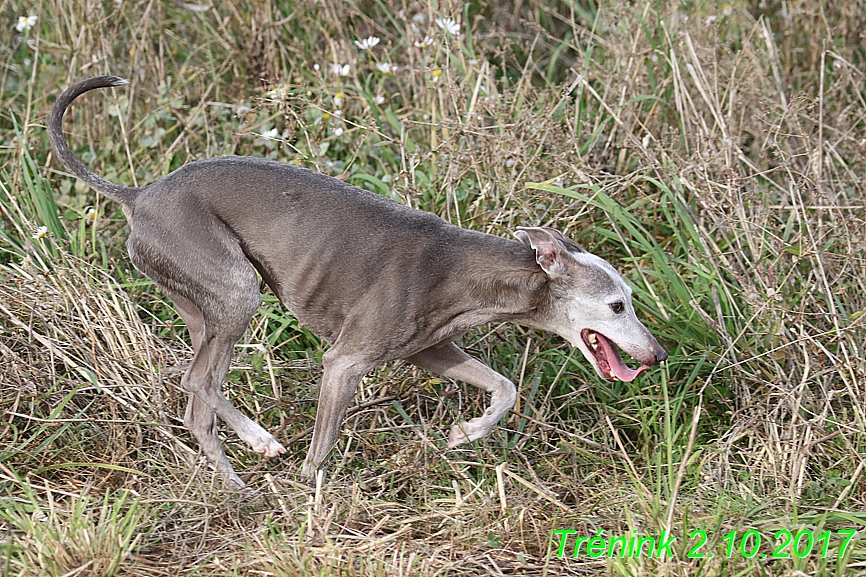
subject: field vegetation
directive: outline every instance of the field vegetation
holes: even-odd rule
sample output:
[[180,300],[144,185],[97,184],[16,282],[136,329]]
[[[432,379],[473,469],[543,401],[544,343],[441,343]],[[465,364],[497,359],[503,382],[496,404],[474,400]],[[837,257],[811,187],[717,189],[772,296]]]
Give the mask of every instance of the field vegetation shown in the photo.
[[[652,2],[384,0],[249,0],[166,2],[143,0],[1,0],[0,22],[0,576],[251,576],[632,575],[853,575],[866,573],[866,24],[864,3],[797,0]],[[50,153],[44,120],[56,95],[73,81],[108,72],[131,80],[127,87],[91,93],[75,102],[65,122],[71,147],[89,167],[112,182],[147,184],[194,159],[230,154],[261,156],[310,167],[469,227],[507,237],[519,225],[554,226],[615,265],[633,286],[638,314],[671,354],[668,361],[631,383],[606,383],[560,338],[517,326],[486,326],[463,337],[462,346],[518,383],[520,402],[494,433],[466,448],[447,450],[444,439],[452,422],[481,413],[488,399],[479,391],[394,362],[365,378],[345,423],[325,487],[308,487],[297,478],[312,430],[324,342],[301,327],[269,292],[236,354],[225,390],[230,400],[276,435],[289,451],[279,460],[263,461],[226,433],[229,457],[251,490],[227,492],[203,461],[183,424],[182,368],[192,355],[184,326],[165,297],[130,265],[123,243],[129,229],[119,208],[74,180]],[[572,555],[577,537],[675,536],[665,556]],[[573,531],[560,557],[563,531]]]

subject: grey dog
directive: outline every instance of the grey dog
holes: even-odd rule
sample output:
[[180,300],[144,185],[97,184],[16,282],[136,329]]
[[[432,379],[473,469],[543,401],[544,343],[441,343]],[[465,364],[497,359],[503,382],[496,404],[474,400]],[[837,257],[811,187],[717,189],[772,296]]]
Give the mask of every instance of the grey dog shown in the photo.
[[[361,378],[381,363],[402,358],[424,369],[480,387],[491,395],[489,408],[481,416],[452,426],[449,438],[450,448],[486,436],[517,401],[516,387],[509,379],[465,353],[453,342],[471,328],[485,323],[509,321],[557,333],[579,349],[603,379],[630,381],[646,369],[667,359],[667,353],[634,314],[630,288],[608,262],[590,253],[554,229],[522,226],[514,232],[517,241],[457,227],[430,213],[417,210],[311,170],[253,157],[221,157],[191,162],[151,185],[132,188],[111,183],[92,172],[71,152],[62,132],[62,117],[73,99],[90,90],[127,84],[122,78],[101,75],[75,84],[57,98],[47,123],[53,152],[74,175],[105,196],[121,204],[131,230],[126,246],[134,266],[153,280],[173,303],[188,327],[195,356],[181,381],[189,396],[184,421],[215,469],[232,488],[244,485],[229,462],[217,434],[217,416],[256,452],[270,459],[286,451],[274,437],[235,408],[220,391],[236,344],[260,305],[259,276],[298,320],[331,344],[325,355],[313,437],[301,474],[313,479],[336,442],[342,421]],[[642,364],[633,370],[622,361],[617,346]]]

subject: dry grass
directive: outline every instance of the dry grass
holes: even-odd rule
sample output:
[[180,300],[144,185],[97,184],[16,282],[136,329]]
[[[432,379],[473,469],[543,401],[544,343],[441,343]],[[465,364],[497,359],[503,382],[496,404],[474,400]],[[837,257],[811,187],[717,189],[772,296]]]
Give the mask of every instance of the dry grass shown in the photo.
[[[291,5],[241,0],[198,11],[180,3],[38,1],[32,7],[0,2],[4,22],[32,12],[40,19],[29,33],[1,25],[0,200],[0,411],[0,570],[3,575],[572,575],[856,574],[866,572],[866,547],[856,539],[839,560],[837,532],[866,526],[866,329],[866,263],[864,11],[856,4],[828,6],[805,0],[782,3],[591,5],[529,1],[502,4],[297,2]],[[485,396],[398,363],[367,376],[346,422],[326,487],[310,488],[296,481],[313,419],[322,342],[296,325],[269,295],[239,350],[225,390],[233,402],[273,431],[290,450],[280,461],[262,462],[227,435],[230,457],[252,488],[242,495],[223,492],[181,424],[180,370],[191,354],[183,326],[155,288],[131,270],[123,249],[125,224],[119,210],[65,176],[50,155],[42,123],[55,93],[72,80],[107,72],[131,77],[129,89],[87,96],[71,110],[69,142],[90,167],[113,181],[145,184],[192,159],[221,154],[255,154],[305,164],[477,229],[505,235],[513,225],[554,225],[618,265],[634,287],[641,315],[672,353],[669,363],[631,384],[602,383],[556,338],[518,327],[493,326],[468,334],[462,344],[520,385],[520,403],[491,437],[461,450],[444,450],[443,435],[452,422],[481,410]],[[678,544],[667,558],[557,557],[557,528],[585,536],[676,535]],[[769,554],[780,530],[834,533],[831,551],[777,559],[722,554],[731,531],[758,531]],[[695,529],[707,533],[704,559],[688,555]],[[444,34],[434,19],[447,14],[461,24],[461,36]],[[372,51],[360,51],[352,41],[373,35],[383,39]],[[331,73],[334,64],[349,65],[346,77]]]

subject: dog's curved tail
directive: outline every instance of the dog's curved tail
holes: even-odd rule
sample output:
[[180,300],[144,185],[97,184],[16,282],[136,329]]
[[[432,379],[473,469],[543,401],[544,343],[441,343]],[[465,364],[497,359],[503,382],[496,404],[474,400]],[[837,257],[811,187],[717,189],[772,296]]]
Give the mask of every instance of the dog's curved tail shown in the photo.
[[62,121],[65,111],[75,98],[84,93],[93,89],[125,85],[129,82],[116,76],[97,76],[77,83],[66,90],[55,101],[48,118],[48,132],[52,148],[55,154],[66,167],[70,171],[78,178],[103,195],[124,205],[131,205],[140,188],[122,186],[110,182],[99,176],[86,167],[71,151],[63,135],[62,128]]

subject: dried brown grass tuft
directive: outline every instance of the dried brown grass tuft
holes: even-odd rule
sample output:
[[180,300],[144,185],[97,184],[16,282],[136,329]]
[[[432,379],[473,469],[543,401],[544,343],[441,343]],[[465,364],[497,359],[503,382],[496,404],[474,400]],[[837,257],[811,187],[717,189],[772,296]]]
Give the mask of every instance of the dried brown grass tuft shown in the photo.
[[[141,311],[107,273],[63,252],[50,269],[31,259],[9,267],[0,298],[3,361],[6,369],[1,380],[4,411],[20,447],[9,447],[19,457],[8,462],[22,478],[63,467],[65,463],[88,463],[94,459],[104,465],[82,479],[81,483],[98,488],[124,486],[127,474],[136,471],[148,477],[148,463],[139,459],[146,446],[175,446],[176,395],[167,385],[165,376],[159,372],[170,362],[178,365],[177,350],[155,337],[138,315]],[[55,447],[51,442],[60,431],[74,431],[74,438]],[[57,451],[32,452],[34,447],[46,443]],[[73,484],[64,490],[79,491],[82,485]]]

